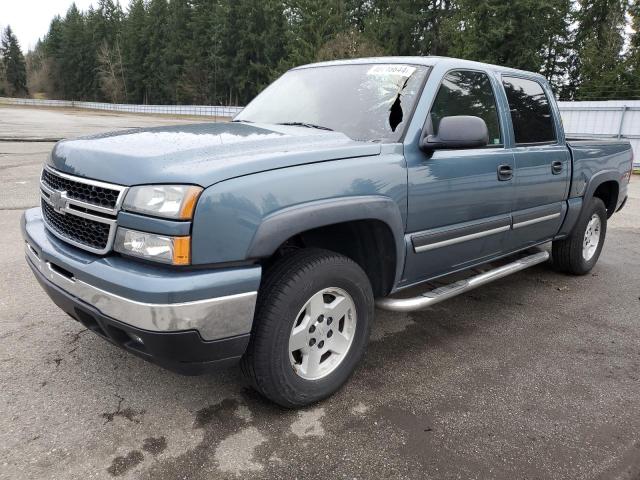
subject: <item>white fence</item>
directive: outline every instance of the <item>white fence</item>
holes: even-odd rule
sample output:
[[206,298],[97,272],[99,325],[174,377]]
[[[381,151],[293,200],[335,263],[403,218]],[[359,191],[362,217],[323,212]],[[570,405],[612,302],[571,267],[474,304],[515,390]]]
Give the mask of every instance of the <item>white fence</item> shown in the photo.
[[635,155],[634,166],[640,167],[640,100],[617,100],[609,101],[558,102],[565,131],[568,136],[617,139],[628,139],[632,145]]
[[51,107],[60,107],[90,109],[132,113],[151,114],[185,115],[219,117],[232,117],[242,110],[242,107],[228,106],[181,105],[148,105],[116,104],[92,102],[53,100],[29,99],[0,97],[0,103],[16,105],[27,105]]

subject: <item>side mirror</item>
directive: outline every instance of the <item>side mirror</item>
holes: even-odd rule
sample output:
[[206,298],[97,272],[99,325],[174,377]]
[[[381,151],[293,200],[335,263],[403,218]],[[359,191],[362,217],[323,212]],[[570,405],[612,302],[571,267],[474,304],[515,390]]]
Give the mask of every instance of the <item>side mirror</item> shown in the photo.
[[431,135],[424,132],[419,146],[424,150],[429,151],[437,149],[474,148],[486,146],[489,142],[488,128],[484,120],[475,116],[448,116],[441,119],[439,124],[438,135]]

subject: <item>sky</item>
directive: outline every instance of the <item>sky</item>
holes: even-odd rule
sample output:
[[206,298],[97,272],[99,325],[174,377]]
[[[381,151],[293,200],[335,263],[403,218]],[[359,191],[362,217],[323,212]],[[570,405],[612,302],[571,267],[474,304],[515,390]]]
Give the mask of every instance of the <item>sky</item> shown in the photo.
[[[34,47],[38,39],[44,36],[47,32],[51,21],[55,15],[64,15],[73,2],[73,0],[0,0],[0,25],[3,29],[9,24],[17,37],[24,53]],[[74,0],[80,10],[86,10],[92,4],[97,2],[94,0]]]

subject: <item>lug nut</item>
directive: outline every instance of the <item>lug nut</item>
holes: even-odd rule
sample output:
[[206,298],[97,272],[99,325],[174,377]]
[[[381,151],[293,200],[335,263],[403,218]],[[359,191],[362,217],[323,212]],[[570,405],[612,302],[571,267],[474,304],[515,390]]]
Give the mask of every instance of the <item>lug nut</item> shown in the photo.
[[327,338],[330,338],[331,337],[333,333],[332,330],[329,330],[327,333]]
[[318,323],[322,323],[324,319],[324,315],[320,315],[317,320]]
[[324,344],[324,341],[320,341],[318,344],[318,348],[321,348],[319,349],[323,348]]
[[309,332],[310,333],[314,333],[316,329],[316,328],[313,324],[311,327],[310,325]]
[[316,339],[315,338],[311,338],[309,342],[309,346],[311,346],[311,347],[315,345],[316,341]]
[[332,317],[328,317],[327,321],[327,325],[331,325],[332,321],[333,323],[333,319]]

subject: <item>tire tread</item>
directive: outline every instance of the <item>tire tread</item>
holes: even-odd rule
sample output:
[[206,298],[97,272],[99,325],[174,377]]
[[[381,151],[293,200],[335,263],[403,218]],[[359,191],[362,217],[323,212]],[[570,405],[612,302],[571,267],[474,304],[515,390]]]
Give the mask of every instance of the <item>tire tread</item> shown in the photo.
[[[571,233],[568,237],[558,240],[552,242],[552,255],[554,267],[559,271],[576,275],[583,275],[589,272],[596,263],[605,240],[606,232],[606,208],[603,201],[599,198],[593,197],[585,207]],[[594,256],[595,260],[590,266],[585,264],[582,254],[582,246],[584,231],[586,224],[593,214],[599,212],[603,220],[601,227],[602,231],[599,249]]]
[[274,330],[279,318],[276,311],[278,306],[287,302],[287,294],[308,275],[324,263],[351,265],[361,269],[356,263],[347,257],[330,251],[316,248],[298,250],[283,258],[266,271],[257,299],[255,319],[249,344],[240,364],[241,369],[253,388],[266,397],[287,408],[293,408],[308,404],[308,400],[293,388],[282,371],[273,367],[273,362],[259,361],[269,357],[267,337],[270,331]]

